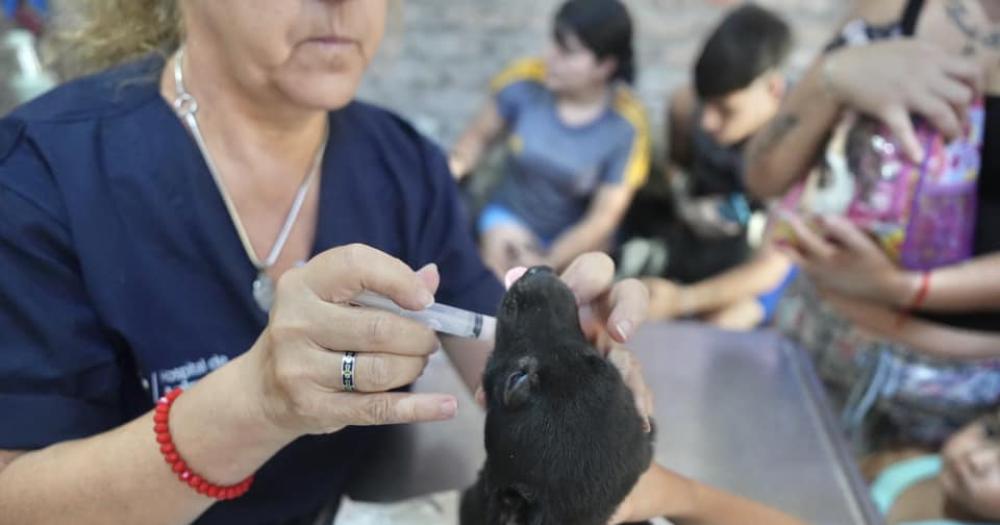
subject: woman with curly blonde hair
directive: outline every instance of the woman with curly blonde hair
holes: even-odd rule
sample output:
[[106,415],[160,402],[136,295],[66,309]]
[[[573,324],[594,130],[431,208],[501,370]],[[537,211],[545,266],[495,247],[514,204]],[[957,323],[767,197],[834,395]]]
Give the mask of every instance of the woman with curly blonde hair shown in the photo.
[[[48,523],[70,519],[75,523],[312,523],[323,508],[334,508],[383,424],[451,419],[457,409],[454,395],[396,392],[418,376],[440,341],[431,330],[405,318],[349,304],[363,289],[385,295],[406,309],[420,309],[437,300],[490,314],[497,305],[503,288],[481,262],[461,220],[456,191],[443,154],[402,120],[387,111],[352,100],[384,34],[387,0],[92,0],[74,3],[84,22],[63,59],[84,75],[0,119],[0,420],[0,522]],[[614,338],[623,342],[642,321],[646,293],[637,282],[611,283],[613,269],[604,257],[590,253],[566,271],[582,302],[615,301],[598,306]],[[452,338],[441,341],[469,386],[475,389],[491,345]]]

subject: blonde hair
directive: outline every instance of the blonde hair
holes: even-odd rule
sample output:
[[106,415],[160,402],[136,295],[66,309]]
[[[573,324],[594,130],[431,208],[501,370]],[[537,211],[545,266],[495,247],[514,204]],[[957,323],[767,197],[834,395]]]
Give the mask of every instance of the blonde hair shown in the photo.
[[58,31],[53,43],[57,67],[65,76],[77,76],[105,69],[151,53],[171,54],[179,46],[182,35],[182,25],[179,0],[74,0],[73,9],[83,20],[73,20],[75,28]]
[[[183,27],[180,0],[68,0],[73,4],[72,11],[82,19],[64,20],[67,25],[71,23],[74,27],[58,31],[48,46],[53,52],[52,64],[63,77],[73,77],[100,71],[152,53],[168,56],[177,50],[183,37]],[[403,0],[389,0],[391,26],[400,26]]]

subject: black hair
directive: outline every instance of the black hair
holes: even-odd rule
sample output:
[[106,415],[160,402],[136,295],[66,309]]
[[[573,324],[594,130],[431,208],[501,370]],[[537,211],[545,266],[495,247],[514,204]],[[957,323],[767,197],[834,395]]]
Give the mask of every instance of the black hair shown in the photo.
[[706,42],[696,63],[694,71],[694,83],[697,94],[702,100],[724,96],[748,86],[763,73],[781,65],[789,53],[792,45],[792,35],[788,24],[776,14],[750,2],[731,11],[715,29]]
[[556,15],[553,29],[555,41],[561,46],[565,46],[565,40],[569,34],[575,35],[598,59],[613,58],[617,61],[617,69],[611,78],[633,83],[636,75],[633,44],[633,27],[631,18],[625,5],[620,0],[569,0],[561,6]]

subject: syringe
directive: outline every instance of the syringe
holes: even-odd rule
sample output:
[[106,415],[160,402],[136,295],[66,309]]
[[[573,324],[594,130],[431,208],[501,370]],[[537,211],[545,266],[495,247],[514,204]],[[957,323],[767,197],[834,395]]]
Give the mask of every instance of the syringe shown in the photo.
[[421,323],[438,332],[465,338],[489,341],[494,339],[497,320],[493,317],[442,304],[436,303],[423,310],[415,311],[407,310],[399,306],[389,298],[369,291],[364,291],[355,297],[351,302],[356,305],[374,308],[394,313]]

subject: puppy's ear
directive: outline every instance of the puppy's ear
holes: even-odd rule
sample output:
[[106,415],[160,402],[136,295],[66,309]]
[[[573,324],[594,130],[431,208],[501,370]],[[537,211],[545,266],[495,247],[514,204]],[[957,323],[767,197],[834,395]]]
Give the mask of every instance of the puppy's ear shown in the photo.
[[515,408],[523,405],[530,399],[539,382],[538,371],[538,362],[536,358],[531,356],[526,356],[518,360],[517,366],[505,379],[502,398],[504,406],[511,408]]

